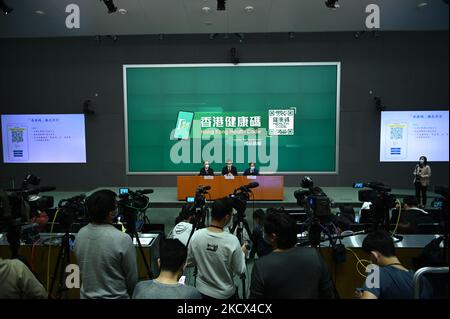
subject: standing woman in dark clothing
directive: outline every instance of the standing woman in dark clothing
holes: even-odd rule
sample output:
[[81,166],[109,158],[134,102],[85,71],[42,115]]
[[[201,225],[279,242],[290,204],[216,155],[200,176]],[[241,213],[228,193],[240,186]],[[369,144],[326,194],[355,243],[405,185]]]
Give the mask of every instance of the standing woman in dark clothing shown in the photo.
[[427,162],[426,156],[421,156],[419,159],[419,164],[417,164],[413,172],[414,176],[414,181],[416,196],[419,203],[419,207],[423,208],[426,204],[427,198],[427,189],[430,183],[431,169]]

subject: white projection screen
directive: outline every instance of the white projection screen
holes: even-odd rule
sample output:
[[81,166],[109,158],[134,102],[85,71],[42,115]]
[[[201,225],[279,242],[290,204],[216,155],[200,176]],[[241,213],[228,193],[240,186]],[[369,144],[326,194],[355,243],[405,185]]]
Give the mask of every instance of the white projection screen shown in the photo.
[[422,155],[426,156],[428,161],[437,162],[444,162],[449,161],[449,111],[383,111],[381,115],[380,142],[380,162],[417,162]]
[[21,114],[19,115],[1,115],[3,158],[3,163],[86,163],[85,119],[83,114]]

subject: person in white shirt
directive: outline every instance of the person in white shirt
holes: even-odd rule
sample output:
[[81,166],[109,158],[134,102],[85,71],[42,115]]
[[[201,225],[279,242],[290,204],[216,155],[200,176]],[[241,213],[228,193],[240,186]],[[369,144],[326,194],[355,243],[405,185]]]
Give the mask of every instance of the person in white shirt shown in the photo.
[[173,239],[177,239],[181,242],[186,246],[189,238],[192,232],[192,228],[193,226],[191,222],[192,218],[192,213],[191,211],[192,205],[184,205],[179,215],[175,221],[175,226],[171,232],[169,233],[168,238]]
[[198,270],[198,276],[196,279],[196,287],[202,295],[204,299],[232,299],[236,298],[236,289],[233,278],[235,274],[242,275],[246,271],[245,254],[247,249],[245,245],[241,246],[237,237],[223,230],[232,219],[232,207],[229,199],[226,198],[215,201],[212,206],[211,216],[212,220],[209,227],[196,231],[192,237],[188,247],[188,251],[187,266],[197,266]]

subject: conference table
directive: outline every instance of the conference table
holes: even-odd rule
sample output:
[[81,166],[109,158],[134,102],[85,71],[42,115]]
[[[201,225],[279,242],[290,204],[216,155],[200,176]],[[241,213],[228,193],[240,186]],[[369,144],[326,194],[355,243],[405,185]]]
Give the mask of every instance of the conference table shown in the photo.
[[259,176],[177,176],[177,200],[186,200],[186,198],[194,196],[199,186],[209,186],[212,188],[208,192],[207,199],[215,200],[219,198],[227,197],[228,195],[232,194],[234,190],[242,186],[255,182],[259,184],[259,186],[251,189],[253,193],[250,197],[251,200],[277,200],[282,201],[284,198],[284,176],[261,175]]

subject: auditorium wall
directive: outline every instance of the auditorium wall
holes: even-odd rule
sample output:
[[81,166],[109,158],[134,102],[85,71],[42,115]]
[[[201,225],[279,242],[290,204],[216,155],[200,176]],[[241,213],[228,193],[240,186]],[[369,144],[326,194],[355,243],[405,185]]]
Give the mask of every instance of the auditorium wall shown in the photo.
[[[0,97],[1,113],[82,113],[84,100],[92,100],[92,108],[96,114],[86,118],[87,153],[88,162],[84,164],[0,164],[0,180],[2,185],[9,185],[12,178],[18,184],[26,173],[32,173],[41,177],[43,185],[56,185],[59,190],[83,191],[100,186],[175,186],[176,176],[127,176],[125,172],[125,144],[124,131],[122,64],[183,63],[230,63],[230,49],[234,47],[241,62],[288,62],[341,61],[340,133],[339,138],[339,174],[313,176],[315,183],[321,186],[350,186],[355,181],[382,181],[396,188],[412,188],[412,171],[415,163],[379,163],[379,129],[380,113],[376,110],[373,96],[379,96],[388,110],[429,110],[448,109],[449,62],[448,32],[380,32],[378,38],[368,33],[356,40],[352,33],[329,33],[296,34],[291,40],[287,34],[248,34],[242,43],[232,36],[225,40],[221,35],[211,41],[208,35],[166,35],[162,40],[157,36],[119,36],[116,42],[107,37],[85,37],[30,39],[0,39]],[[448,184],[448,163],[431,163],[433,172],[432,185]],[[286,186],[299,186],[299,176],[286,176]]]

